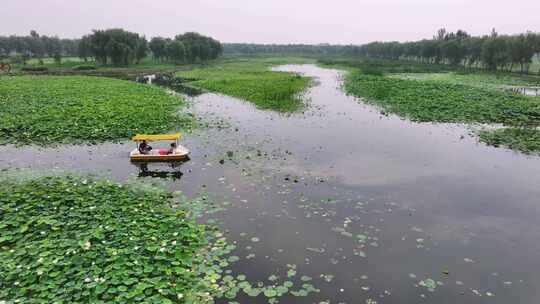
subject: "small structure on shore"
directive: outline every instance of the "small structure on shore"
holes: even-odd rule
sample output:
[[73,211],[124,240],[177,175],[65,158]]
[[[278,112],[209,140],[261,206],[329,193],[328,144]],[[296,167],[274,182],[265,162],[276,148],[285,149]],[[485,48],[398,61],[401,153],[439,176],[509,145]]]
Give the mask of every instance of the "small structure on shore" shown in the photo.
[[540,96],[540,87],[510,87],[509,89],[513,92],[515,93],[524,95],[529,96]]

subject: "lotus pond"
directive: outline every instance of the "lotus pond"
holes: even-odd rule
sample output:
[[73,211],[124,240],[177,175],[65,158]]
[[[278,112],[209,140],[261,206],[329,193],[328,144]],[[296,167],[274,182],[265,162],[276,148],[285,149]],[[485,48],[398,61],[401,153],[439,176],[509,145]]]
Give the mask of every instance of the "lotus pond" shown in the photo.
[[234,275],[228,266],[239,260],[237,256],[228,254],[235,248],[216,227],[198,224],[194,221],[201,215],[194,206],[211,203],[204,196],[190,201],[178,193],[171,193],[162,188],[143,184],[124,185],[105,180],[96,180],[91,177],[55,176],[28,177],[20,173],[4,172],[1,177],[0,202],[2,236],[0,238],[0,299],[12,302],[95,302],[110,303],[139,302],[168,303],[210,303],[215,298],[236,298],[242,292],[251,297],[267,297],[271,303],[288,292],[299,297],[319,291],[310,284],[311,278],[303,276],[297,285],[292,281],[296,274],[295,266],[289,266],[287,281],[271,275],[269,283],[266,287],[262,282],[252,285],[243,274]]
[[536,119],[540,116],[540,99],[516,94],[499,90],[467,85],[459,82],[457,79],[455,83],[447,81],[404,79],[394,77],[367,75],[360,72],[354,72],[348,76],[345,88],[352,94],[363,97],[369,102],[379,105],[387,111],[418,121],[490,123],[511,123],[525,118]]
[[161,89],[127,81],[108,78],[77,76],[14,76],[16,77],[0,77],[0,143],[49,145],[61,143],[94,143],[123,140],[141,132],[158,133],[174,130],[189,130],[194,124],[194,117],[178,112],[184,101],[177,96],[172,96]]
[[427,122],[454,122],[478,124],[502,124],[513,127],[521,127],[502,131],[481,130],[478,134],[481,141],[496,146],[502,145],[525,153],[538,152],[540,144],[534,128],[540,125],[540,97],[527,96],[512,92],[509,88],[517,86],[523,87],[539,85],[540,78],[533,76],[518,76],[506,74],[471,73],[464,74],[454,73],[417,73],[381,75],[371,75],[358,71],[353,71],[347,78],[345,89],[353,95],[363,97],[366,101],[379,106],[384,110],[416,121]]
[[[217,264],[206,271],[219,287],[217,293],[209,292],[217,303],[460,303],[536,303],[540,295],[538,288],[540,281],[534,267],[540,264],[539,188],[540,158],[482,144],[469,135],[471,129],[461,124],[411,122],[391,113],[383,116],[379,108],[347,94],[341,89],[345,75],[340,71],[308,65],[293,65],[278,68],[282,72],[292,71],[314,79],[314,85],[305,93],[309,103],[305,111],[288,114],[262,110],[247,102],[211,92],[185,99],[196,116],[210,121],[214,127],[193,130],[181,143],[192,150],[191,160],[178,166],[151,164],[144,166],[131,165],[127,156],[133,145],[125,143],[105,143],[93,146],[67,145],[41,148],[7,145],[0,147],[0,153],[11,157],[0,158],[0,168],[20,169],[99,175],[93,180],[98,184],[109,178],[113,187],[134,185],[140,191],[159,186],[162,203],[169,203],[186,217],[206,226],[216,240],[222,239],[225,249]],[[184,300],[169,298],[175,303]],[[190,222],[190,227],[200,227]]]

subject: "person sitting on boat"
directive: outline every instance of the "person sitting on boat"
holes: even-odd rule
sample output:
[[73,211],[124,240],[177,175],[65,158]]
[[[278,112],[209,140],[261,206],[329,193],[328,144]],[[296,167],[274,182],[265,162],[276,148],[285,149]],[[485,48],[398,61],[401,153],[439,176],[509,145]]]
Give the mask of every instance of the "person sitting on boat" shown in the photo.
[[159,155],[166,155],[175,154],[177,146],[176,143],[171,143],[170,148],[168,149],[159,149],[158,152]]
[[144,139],[140,144],[139,147],[139,152],[142,154],[149,154],[152,149],[153,148],[149,145],[147,143]]
[[168,151],[167,150],[167,154],[174,154],[176,151],[177,146],[176,143],[174,143],[174,142],[170,144],[170,147]]

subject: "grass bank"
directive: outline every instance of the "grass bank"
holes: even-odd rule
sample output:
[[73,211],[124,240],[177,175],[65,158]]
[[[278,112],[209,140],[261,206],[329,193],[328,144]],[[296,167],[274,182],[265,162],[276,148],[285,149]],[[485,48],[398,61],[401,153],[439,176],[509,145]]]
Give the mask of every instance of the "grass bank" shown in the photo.
[[206,303],[221,292],[215,278],[220,271],[224,256],[233,248],[222,241],[212,241],[220,233],[195,222],[184,211],[171,208],[175,204],[172,195],[165,191],[151,188],[143,189],[102,181],[65,176],[24,179],[1,179],[0,194],[0,225],[2,232],[0,239],[0,300],[9,303],[126,303],[130,302],[161,303]]
[[17,76],[13,77],[2,77],[0,83],[0,143],[25,144],[87,143],[94,143],[127,139],[136,133],[157,133],[190,128],[194,125],[192,116],[178,114],[178,107],[184,105],[184,101],[178,97],[170,95],[159,88],[116,79],[81,76]]
[[307,88],[310,82],[309,78],[292,73],[272,71],[268,69],[274,65],[294,63],[310,63],[314,61],[308,59],[288,58],[248,58],[244,59],[232,58],[215,64],[176,73],[179,77],[197,79],[190,83],[197,87],[243,99],[252,102],[259,108],[275,110],[281,112],[292,112],[301,109],[304,104],[299,94]]

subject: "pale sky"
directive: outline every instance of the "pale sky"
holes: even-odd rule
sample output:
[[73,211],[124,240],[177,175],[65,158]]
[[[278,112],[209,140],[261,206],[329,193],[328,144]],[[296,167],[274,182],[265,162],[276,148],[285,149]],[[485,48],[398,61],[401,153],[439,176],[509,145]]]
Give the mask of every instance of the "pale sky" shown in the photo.
[[360,44],[373,41],[408,41],[432,37],[438,28],[445,27],[452,32],[461,28],[474,35],[489,33],[494,26],[501,33],[517,33],[529,30],[540,32],[540,0],[332,0],[328,1],[306,0],[142,0],[1,0],[0,35],[27,34],[33,29],[42,34],[71,38],[79,37],[95,29],[118,27],[144,34],[148,37],[159,36],[171,36],[188,31],[194,31],[211,36],[223,42]]

